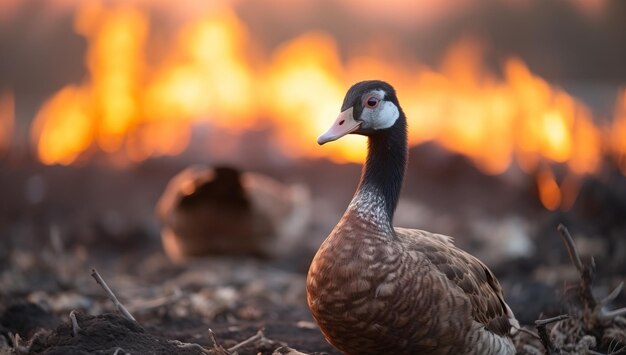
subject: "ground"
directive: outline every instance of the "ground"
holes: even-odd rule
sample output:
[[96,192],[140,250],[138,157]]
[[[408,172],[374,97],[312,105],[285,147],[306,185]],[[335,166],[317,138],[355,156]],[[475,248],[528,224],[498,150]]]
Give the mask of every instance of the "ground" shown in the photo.
[[[339,218],[354,189],[360,169],[358,165],[336,165],[326,161],[308,161],[297,166],[249,167],[287,181],[302,181],[311,191],[312,220],[298,248],[288,255],[274,259],[226,256],[203,258],[180,264],[170,262],[161,248],[158,225],[153,212],[156,200],[169,179],[186,164],[157,161],[129,169],[113,169],[107,166],[45,167],[32,163],[0,169],[0,191],[3,197],[0,227],[0,354],[121,354],[125,353],[188,354],[256,354],[289,353],[285,346],[303,353],[338,354],[323,338],[307,310],[305,299],[305,275],[315,250]],[[626,321],[621,316],[598,320],[597,309],[586,309],[581,297],[579,272],[572,264],[556,227],[560,222],[569,225],[584,262],[595,256],[594,292],[599,300],[625,280],[626,264],[624,177],[619,174],[617,188],[611,186],[611,178],[592,180],[584,183],[578,201],[569,211],[551,212],[540,207],[530,181],[509,175],[497,177],[484,176],[455,156],[436,160],[438,165],[431,165],[432,146],[413,152],[404,194],[395,219],[398,225],[423,228],[454,236],[457,244],[483,259],[501,281],[508,302],[522,324],[536,334],[535,320],[568,313],[572,318],[551,323],[547,327],[553,347],[567,353],[585,353],[588,348],[607,355],[626,343]],[[545,353],[544,345],[524,331],[516,338],[519,354]],[[124,318],[91,273],[95,268],[136,321]],[[612,309],[626,305],[622,292],[607,307]],[[531,245],[510,251],[502,245]],[[501,235],[518,237],[501,244]]]

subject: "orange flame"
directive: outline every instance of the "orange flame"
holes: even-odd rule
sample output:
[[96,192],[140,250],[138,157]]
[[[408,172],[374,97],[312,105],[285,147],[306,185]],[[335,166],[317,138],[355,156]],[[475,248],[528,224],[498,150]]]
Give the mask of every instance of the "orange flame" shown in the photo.
[[552,211],[556,210],[561,204],[562,198],[562,194],[555,177],[551,169],[547,168],[542,168],[537,172],[536,178],[538,189],[539,196],[540,200],[545,208]]
[[194,120],[204,117],[210,119],[213,124],[226,127],[250,127],[254,118],[253,75],[250,63],[245,60],[248,34],[246,29],[233,12],[225,9],[214,13],[209,17],[197,21],[182,29],[171,60],[162,69],[158,70],[148,85],[147,95],[142,99],[147,116],[153,120],[174,119]]
[[12,90],[5,90],[0,93],[0,155],[7,151],[8,151],[10,146],[14,127],[15,115],[15,98]]
[[59,164],[68,165],[75,161],[91,144],[94,130],[94,123],[90,108],[86,103],[90,101],[90,95],[80,88],[73,86],[68,86],[60,91],[44,105],[35,118],[32,127],[32,134],[39,158],[45,164]]
[[[286,151],[296,155],[314,155],[316,151],[321,151],[316,145],[316,136],[323,132],[338,114],[345,88],[341,81],[342,69],[336,46],[332,38],[322,33],[308,33],[294,39],[277,50],[266,73],[267,97],[263,100],[266,105],[265,109],[270,117],[275,117],[279,140]],[[330,147],[328,153],[337,161],[358,161],[364,157],[362,145],[352,143],[359,137],[351,136],[344,142]]]
[[[467,156],[486,174],[501,174],[515,162],[527,173],[539,171],[538,184],[545,205],[555,209],[572,201],[569,183],[559,187],[553,176],[542,167],[546,163],[566,164],[573,178],[596,171],[606,148],[602,143],[606,134],[597,127],[588,108],[571,96],[532,73],[520,59],[510,58],[503,63],[503,78],[486,70],[481,44],[468,38],[452,45],[437,70],[398,60],[403,49],[394,47],[393,40],[383,39],[385,50],[366,48],[363,54],[341,58],[337,44],[330,35],[320,32],[305,33],[280,45],[266,59],[253,49],[254,36],[230,9],[220,8],[182,28],[167,46],[168,57],[145,60],[150,43],[150,25],[145,13],[130,7],[105,8],[98,1],[89,1],[78,11],[75,27],[88,41],[87,66],[90,74],[81,85],[65,87],[46,103],[33,122],[32,135],[41,161],[46,164],[69,164],[94,149],[123,156],[130,161],[140,161],[151,156],[179,154],[188,146],[193,124],[203,123],[237,132],[261,125],[273,128],[280,147],[294,157],[328,157],[341,162],[358,162],[364,158],[363,146],[354,142],[362,137],[349,137],[320,150],[314,139],[336,118],[345,89],[354,81],[371,78],[383,78],[396,86],[409,121],[411,146],[431,140],[450,150]],[[626,94],[622,94],[611,133],[610,148],[620,160],[622,169],[626,174],[626,132]]]
[[143,52],[148,26],[145,16],[132,8],[119,8],[112,10],[101,8],[98,2],[89,2],[78,13],[75,23],[75,30],[89,39],[90,47],[87,56],[87,66],[91,75],[89,86],[92,102],[90,103],[97,117],[96,138],[100,148],[106,152],[114,152],[121,149],[125,136],[135,125],[140,114],[136,96],[140,93],[140,83],[144,63]]

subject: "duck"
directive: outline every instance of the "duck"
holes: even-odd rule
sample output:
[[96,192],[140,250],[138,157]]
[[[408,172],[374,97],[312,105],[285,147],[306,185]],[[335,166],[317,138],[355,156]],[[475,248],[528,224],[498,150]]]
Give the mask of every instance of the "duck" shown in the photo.
[[172,262],[181,263],[192,259],[215,255],[230,255],[251,256],[269,259],[282,257],[288,255],[298,246],[310,220],[310,200],[309,191],[302,183],[284,184],[266,175],[242,170],[229,165],[218,165],[213,167],[204,165],[192,165],[178,173],[170,180],[158,201],[155,212],[161,224],[161,239],[164,251]]
[[512,337],[520,327],[511,309],[505,302],[502,288],[494,275],[485,264],[475,257],[455,246],[451,237],[422,230],[401,228],[392,225],[408,160],[407,135],[407,119],[399,103],[395,89],[385,81],[370,80],[357,83],[350,87],[344,98],[340,113],[330,128],[316,140],[320,146],[349,134],[367,136],[368,151],[356,192],[340,220],[320,246],[310,265],[306,281],[306,295],[309,310],[327,341],[344,354],[516,354]]

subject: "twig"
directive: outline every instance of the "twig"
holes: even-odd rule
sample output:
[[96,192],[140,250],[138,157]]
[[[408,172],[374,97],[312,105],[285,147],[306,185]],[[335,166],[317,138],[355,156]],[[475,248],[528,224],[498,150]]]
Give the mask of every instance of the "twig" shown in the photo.
[[626,345],[618,349],[606,355],[610,355],[625,354],[626,352]]
[[544,326],[544,327],[548,324],[549,324],[563,320],[569,318],[569,315],[565,314],[554,317],[545,319],[536,320],[535,323],[536,326]]
[[620,283],[612,292],[599,302],[601,307],[598,313],[598,317],[602,320],[611,320],[618,316],[626,315],[626,307],[618,309],[611,311],[606,311],[603,307],[607,306],[611,302],[620,294],[624,286],[624,282],[620,282]]
[[100,284],[107,294],[108,296],[123,316],[129,320],[138,323],[135,319],[128,311],[124,306],[124,305],[120,303],[115,295],[100,275],[95,268],[92,271],[91,276],[95,279],[98,284]]
[[76,314],[75,315],[76,311],[74,310],[72,310],[69,315],[72,325],[73,336],[76,337],[78,336],[78,333],[81,329],[77,321]]
[[531,331],[531,330],[524,328],[521,327],[516,329],[519,331],[528,334],[536,339],[540,339],[540,336],[536,333]]
[[177,348],[184,349],[188,349],[197,350],[203,353],[204,354],[210,354],[210,352],[206,349],[200,345],[196,343],[186,343],[176,340],[169,340],[168,342],[175,345]]
[[306,354],[294,349],[287,346],[282,346],[276,349],[275,349],[272,355],[308,355]]
[[557,229],[561,236],[566,246],[569,255],[572,262],[579,272],[582,273],[583,271],[583,265],[579,255],[573,239],[570,234],[567,228],[563,224],[559,224]]
[[605,354],[591,350],[587,350],[589,354],[594,355],[611,355],[626,354],[626,346],[624,346],[622,347],[609,353]]
[[210,337],[214,348],[219,346],[214,332],[213,332],[211,328],[209,328],[208,331]]
[[256,341],[264,338],[264,334],[262,330],[259,330],[256,334],[241,342],[227,349],[228,352],[233,352],[240,348],[256,342]]
[[546,326],[551,323],[563,320],[570,317],[567,315],[560,315],[558,316],[541,320],[536,320],[535,324],[538,331],[538,334],[542,344],[546,350],[549,355],[556,354],[560,354],[560,350],[556,348],[556,347],[552,342],[547,332]]
[[117,347],[112,355],[118,355],[118,354],[120,351],[124,353],[125,354],[130,354],[123,349],[124,348],[118,347]]
[[611,320],[618,316],[622,316],[626,315],[626,307],[624,307],[619,309],[611,311],[600,310],[598,313],[598,317],[602,320]]
[[230,353],[220,345],[218,343],[215,334],[212,330],[213,329],[209,328],[208,331],[210,337],[213,344],[213,348],[217,354],[220,354],[229,355]]
[[[557,228],[568,251],[571,261],[579,272],[580,278],[580,292],[581,302],[583,306],[587,311],[585,313],[593,312],[597,305],[597,303],[592,293],[593,276],[595,269],[595,262],[592,256],[589,264],[583,264],[581,260],[573,239],[568,230],[562,223]],[[587,325],[589,328],[593,324],[594,320],[588,320]]]
[[621,292],[623,288],[624,284],[623,280],[612,292],[599,302],[601,306],[605,306],[607,305],[615,299]]
[[581,281],[580,288],[581,301],[585,310],[584,316],[587,328],[592,328],[597,320],[604,321],[611,320],[618,316],[626,315],[626,307],[611,311],[607,311],[602,309],[617,297],[623,289],[624,283],[622,282],[602,300],[598,302],[592,293],[593,274],[595,269],[594,259],[592,258],[588,266],[583,264],[578,253],[572,237],[565,226],[561,224],[557,228],[565,244],[572,262],[579,272]]

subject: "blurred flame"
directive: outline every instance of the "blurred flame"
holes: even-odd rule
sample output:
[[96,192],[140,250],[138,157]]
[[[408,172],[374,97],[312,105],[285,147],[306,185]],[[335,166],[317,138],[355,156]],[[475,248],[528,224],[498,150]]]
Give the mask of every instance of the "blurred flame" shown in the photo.
[[561,204],[562,198],[561,191],[559,187],[555,177],[551,169],[544,167],[539,170],[536,176],[536,180],[538,188],[539,198],[545,208],[552,211],[556,210]]
[[[321,150],[316,145],[316,137],[326,129],[338,114],[346,88],[340,80],[342,71],[337,48],[332,38],[322,33],[308,33],[294,39],[277,50],[266,73],[266,81],[267,89],[264,101],[268,115],[275,118],[280,142],[289,153],[299,155],[309,155]],[[352,144],[360,138],[356,136],[348,136],[344,144],[328,145],[328,153],[337,161],[358,161],[364,158],[364,150],[362,144]]]
[[[490,174],[503,173],[511,163],[514,140],[513,131],[518,112],[512,90],[506,84],[499,82],[492,76],[485,72],[482,60],[482,52],[479,43],[466,39],[451,47],[444,59],[440,71],[420,76],[417,86],[418,90],[413,96],[418,101],[407,109],[407,114],[418,119],[438,122],[437,130],[432,138],[448,149],[469,156],[483,172]],[[428,108],[432,115],[426,115],[418,111],[414,112],[410,109],[418,105]],[[433,96],[438,99],[432,101]]]
[[75,23],[76,31],[86,37],[91,45],[87,54],[87,66],[91,75],[89,86],[92,102],[90,103],[97,117],[96,138],[100,148],[106,152],[114,152],[121,149],[125,136],[133,127],[140,115],[137,99],[140,90],[144,59],[143,53],[148,27],[147,18],[135,9],[122,7],[112,10],[102,8],[98,2],[89,2],[78,11]]
[[[152,156],[179,154],[188,146],[193,125],[200,122],[237,132],[261,125],[271,127],[281,148],[292,156],[325,156],[340,162],[361,162],[365,154],[361,137],[351,136],[320,149],[314,139],[331,124],[338,113],[345,90],[355,81],[376,78],[386,79],[396,87],[409,121],[409,143],[413,145],[432,140],[450,150],[467,156],[486,174],[501,174],[515,162],[527,173],[536,174],[541,198],[547,208],[554,209],[574,202],[576,183],[565,183],[559,188],[553,173],[544,167],[546,162],[566,165],[574,182],[580,175],[596,172],[607,147],[602,143],[607,133],[596,126],[589,109],[570,95],[533,74],[521,60],[511,57],[503,63],[502,78],[486,70],[481,43],[471,39],[463,39],[451,47],[438,68],[433,69],[395,61],[388,54],[402,51],[385,39],[385,51],[370,47],[365,54],[342,58],[333,37],[321,32],[305,33],[280,45],[264,60],[253,49],[254,37],[231,9],[220,7],[183,27],[168,48],[169,55],[161,61],[146,61],[146,48],[150,41],[150,25],[145,13],[129,6],[105,7],[99,1],[89,1],[82,5],[76,17],[75,29],[88,39],[87,65],[90,75],[81,85],[66,87],[49,100],[35,118],[32,133],[40,160],[46,164],[70,164],[96,144],[104,152],[121,154],[131,161],[140,161]],[[626,175],[626,94],[622,92],[610,136],[610,146]]]
[[148,87],[147,94],[143,99],[146,115],[153,120],[174,119],[192,120],[207,117],[214,124],[225,127],[247,128],[253,125],[255,105],[253,93],[253,75],[251,65],[245,59],[247,54],[244,50],[248,45],[246,29],[232,11],[223,9],[182,29],[173,53],[174,57],[162,69],[158,70]]
[[81,153],[85,151],[91,144],[95,129],[90,106],[90,95],[81,88],[73,86],[68,86],[60,91],[47,102],[38,113],[34,120],[32,128],[32,134],[39,158],[45,164],[59,164],[68,165],[75,161]]
[[15,121],[15,100],[13,91],[8,89],[0,92],[0,155],[8,150],[11,144]]

